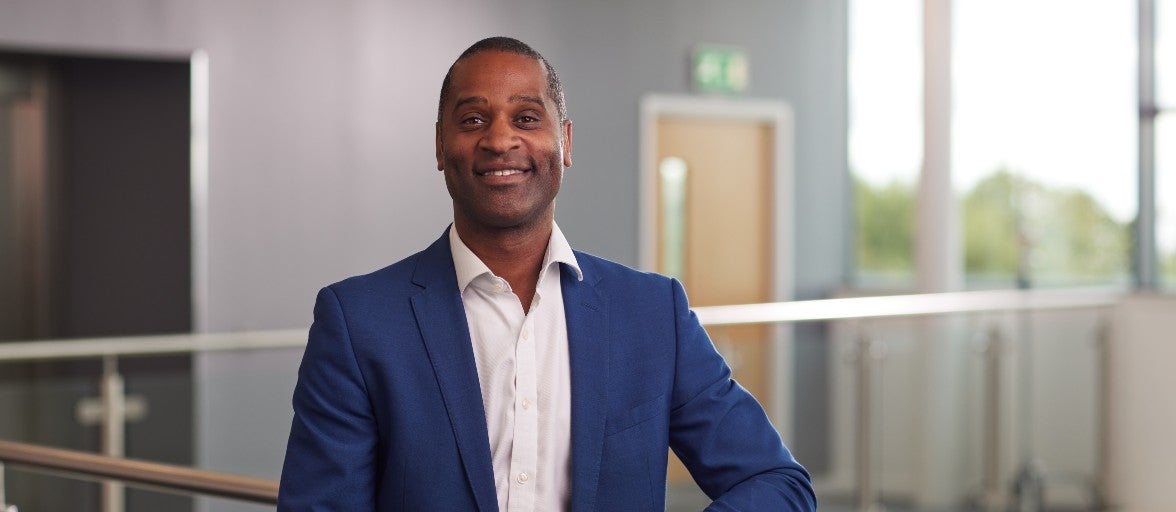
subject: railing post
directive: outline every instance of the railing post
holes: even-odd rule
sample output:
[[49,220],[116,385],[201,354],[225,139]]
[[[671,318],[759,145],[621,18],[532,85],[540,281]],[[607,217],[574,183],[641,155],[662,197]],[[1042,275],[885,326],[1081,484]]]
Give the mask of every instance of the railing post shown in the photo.
[[982,474],[981,509],[987,511],[997,511],[1002,509],[1002,500],[1000,476],[1001,424],[1001,358],[1003,354],[1003,339],[999,327],[995,326],[990,327],[985,337],[981,352],[984,358],[983,364],[984,400],[984,414],[982,448],[982,457],[983,463]]
[[874,494],[872,476],[870,472],[872,444],[870,437],[871,410],[870,388],[869,384],[871,375],[868,351],[870,340],[863,334],[859,336],[856,354],[857,376],[855,439],[856,465],[855,469],[857,488],[857,502],[859,511],[867,511],[873,502]]
[[0,512],[17,512],[17,509],[15,505],[8,505],[6,500],[5,485],[6,480],[5,477],[5,472],[4,463],[0,460]]
[[[1035,346],[1030,326],[1030,311],[1017,311],[1015,318],[1022,349],[1018,358],[1020,362],[1018,401],[1020,406],[1018,412],[1020,445],[1018,449],[1021,462],[1013,479],[1008,499],[1008,510],[1016,512],[1040,512],[1046,510],[1045,503],[1046,472],[1043,462],[1036,457],[1034,447],[1034,424],[1038,406],[1034,402],[1033,387]],[[1000,353],[1002,347],[997,346]]]
[[875,512],[885,510],[877,501],[877,488],[872,471],[874,443],[873,434],[873,409],[874,405],[872,384],[874,359],[882,357],[881,345],[866,334],[859,332],[856,350],[857,379],[855,437],[855,445],[856,459],[855,472],[857,488],[857,509],[861,512]]
[[[101,392],[103,408],[102,431],[102,454],[114,457],[123,457],[125,453],[125,385],[122,377],[118,371],[118,356],[108,355],[103,357],[103,370]],[[102,482],[102,512],[123,512],[125,508],[125,493],[123,484],[113,480],[107,480]]]
[[1110,399],[1110,353],[1111,319],[1105,314],[1100,323],[1096,340],[1096,350],[1097,372],[1096,376],[1097,402],[1095,409],[1097,415],[1096,426],[1095,478],[1091,485],[1091,495],[1090,504],[1092,510],[1107,510],[1111,508],[1107,502],[1106,486],[1110,475],[1108,470],[1109,454],[1109,410],[1108,406]]

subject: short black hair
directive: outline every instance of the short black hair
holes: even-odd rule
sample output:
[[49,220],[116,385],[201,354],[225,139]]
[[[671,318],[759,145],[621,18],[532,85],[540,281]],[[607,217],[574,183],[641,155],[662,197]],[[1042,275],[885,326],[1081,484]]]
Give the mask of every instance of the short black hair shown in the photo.
[[515,38],[500,36],[496,36],[483,39],[475,43],[465,50],[454,62],[450,67],[445,76],[441,87],[438,108],[438,122],[441,121],[444,106],[452,93],[452,75],[454,67],[463,60],[474,55],[487,51],[497,51],[518,54],[539,60],[545,69],[548,88],[547,92],[554,102],[561,122],[568,119],[562,84],[554,68],[541,54],[525,43]]

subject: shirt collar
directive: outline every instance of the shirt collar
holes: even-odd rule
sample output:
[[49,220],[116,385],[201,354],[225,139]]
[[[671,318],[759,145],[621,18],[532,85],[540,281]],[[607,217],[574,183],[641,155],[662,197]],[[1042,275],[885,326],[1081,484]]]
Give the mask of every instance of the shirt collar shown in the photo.
[[[486,274],[493,275],[491,271],[468,247],[459,237],[455,228],[451,225],[449,232],[449,243],[455,267],[458,287],[459,291],[463,292],[474,279]],[[551,235],[540,272],[540,278],[544,271],[554,263],[561,263],[567,265],[575,271],[578,280],[583,281],[583,274],[573,251],[564,235],[557,224],[553,222]]]

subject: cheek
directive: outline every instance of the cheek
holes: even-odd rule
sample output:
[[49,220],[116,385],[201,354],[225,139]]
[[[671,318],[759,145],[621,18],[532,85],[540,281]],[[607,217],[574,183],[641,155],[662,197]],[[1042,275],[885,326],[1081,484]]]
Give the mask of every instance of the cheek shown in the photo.
[[455,168],[455,166],[460,166],[467,165],[471,157],[473,144],[459,136],[452,135],[444,139],[438,148],[437,153],[439,164],[443,165],[446,169]]
[[443,168],[442,170],[446,171],[448,179],[448,173],[452,171],[456,171],[467,167],[467,159],[460,153],[451,150],[447,150],[442,153],[440,162],[439,163]]
[[448,192],[451,197],[455,196],[454,195],[455,189],[455,185],[450,171],[443,171],[444,181]]

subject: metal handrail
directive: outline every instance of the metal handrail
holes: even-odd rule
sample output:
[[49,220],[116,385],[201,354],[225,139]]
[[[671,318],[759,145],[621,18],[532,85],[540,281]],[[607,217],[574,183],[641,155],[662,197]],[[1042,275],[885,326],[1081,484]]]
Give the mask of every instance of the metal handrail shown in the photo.
[[255,350],[278,348],[297,348],[305,345],[307,333],[305,329],[216,333],[196,333],[119,337],[76,338],[67,340],[21,341],[0,343],[0,362],[42,360],[96,358],[111,356],[131,356],[162,355],[201,352]]
[[[899,295],[697,307],[693,308],[703,325],[792,322],[976,312],[1089,308],[1115,305],[1126,292],[1119,289],[1086,288],[1082,289],[1008,290]],[[24,341],[0,343],[0,362],[16,361],[93,358],[109,356],[158,355],[181,353],[303,347],[306,342],[306,329],[95,338],[43,341]]]
[[231,474],[207,471],[172,465],[117,458],[89,453],[0,440],[0,462],[57,472],[63,472],[95,479],[114,479],[129,483],[159,488],[173,492],[185,492],[273,505],[277,503],[278,485],[276,481]]
[[1027,290],[1001,290],[859,297],[785,302],[698,307],[694,309],[703,325],[720,325],[874,318],[900,316],[919,316],[956,313],[975,313],[1008,311],[1077,309],[1115,305],[1127,293],[1120,289],[1110,288],[1077,288],[1073,289]]

